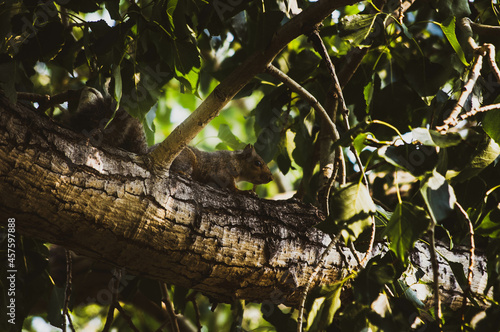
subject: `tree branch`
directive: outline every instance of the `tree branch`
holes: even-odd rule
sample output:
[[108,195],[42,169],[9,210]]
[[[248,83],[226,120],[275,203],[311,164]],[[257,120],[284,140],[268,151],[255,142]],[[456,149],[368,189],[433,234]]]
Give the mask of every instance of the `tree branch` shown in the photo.
[[480,75],[480,71],[482,67],[484,54],[479,53],[477,57],[472,69],[470,76],[466,84],[464,85],[463,90],[456,105],[453,109],[448,117],[443,122],[443,126],[437,126],[436,130],[443,132],[445,132],[451,127],[455,127],[458,123],[458,118],[464,106],[466,101],[471,93],[476,82]]
[[217,116],[222,109],[236,94],[242,88],[256,75],[263,72],[284,47],[291,41],[320,23],[337,8],[356,3],[356,0],[319,0],[278,29],[268,47],[264,51],[258,50],[221,82],[190,116],[176,128],[172,132],[150,155],[150,162],[158,174],[164,173],[178,154],[211,120]]
[[[61,245],[78,253],[125,268],[131,273],[198,291],[218,302],[232,303],[235,299],[276,304],[297,305],[309,277],[313,273],[315,262],[330,241],[329,236],[312,227],[325,218],[317,209],[296,200],[280,201],[265,200],[249,195],[222,191],[175,176],[161,178],[152,174],[137,155],[107,146],[97,148],[90,145],[84,136],[58,126],[48,118],[22,105],[12,107],[4,96],[0,96],[0,190],[10,195],[0,195],[0,225],[6,225],[8,218],[16,218],[17,233]],[[348,248],[340,246],[338,250],[331,250],[310,286],[338,281],[344,269],[354,267],[357,263]],[[441,264],[440,273],[447,282],[440,285],[444,303],[451,303],[461,296],[455,292],[459,285],[451,277],[453,273],[447,264]],[[432,272],[427,263],[427,248],[418,242],[409,259],[424,271],[423,285],[432,281]],[[486,257],[476,252],[471,294],[484,292],[485,285],[480,282],[486,268]],[[467,249],[450,251],[443,245],[438,248],[451,260],[468,264]],[[373,255],[382,254],[387,250],[384,243],[375,243]],[[343,264],[344,256],[348,266]]]

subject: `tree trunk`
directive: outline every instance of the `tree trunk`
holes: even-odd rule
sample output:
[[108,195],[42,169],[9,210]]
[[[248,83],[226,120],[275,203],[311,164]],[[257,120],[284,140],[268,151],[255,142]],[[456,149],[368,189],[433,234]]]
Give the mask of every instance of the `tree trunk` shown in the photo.
[[[231,302],[235,299],[296,305],[305,284],[316,264],[316,260],[330,242],[330,237],[312,226],[323,220],[323,215],[314,207],[295,200],[278,201],[262,199],[246,193],[234,193],[216,189],[173,175],[161,179],[148,170],[146,158],[104,145],[97,147],[90,144],[96,141],[58,126],[50,119],[23,105],[12,106],[4,97],[0,96],[0,217],[0,225],[6,225],[8,218],[15,218],[17,233],[60,245],[86,256],[126,268],[128,272],[197,290],[219,302]],[[333,283],[349,270],[356,267],[356,261],[350,249],[340,246],[329,254],[313,284]],[[440,260],[443,302],[451,303],[461,299],[458,285],[449,266]],[[411,256],[412,262],[426,273],[422,280],[430,285],[432,275],[426,246],[418,242]],[[480,255],[476,259],[472,291],[482,293],[486,284],[486,259]],[[449,252],[443,245],[437,249],[449,259],[468,266],[467,249]],[[371,254],[376,255],[387,250],[383,243],[379,243]],[[429,295],[430,286],[423,286],[425,291],[419,295],[423,301]]]

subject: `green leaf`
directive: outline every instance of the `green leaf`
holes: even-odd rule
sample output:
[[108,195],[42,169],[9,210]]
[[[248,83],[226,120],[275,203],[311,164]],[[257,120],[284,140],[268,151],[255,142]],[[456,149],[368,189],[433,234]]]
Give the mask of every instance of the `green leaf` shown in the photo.
[[187,302],[187,296],[189,292],[189,290],[190,289],[179,286],[174,286],[173,295],[173,302],[175,305],[176,311],[181,312],[179,313],[184,314],[184,312]]
[[383,235],[388,237],[390,241],[389,247],[401,261],[405,261],[408,256],[409,249],[412,249],[414,244],[418,239],[427,229],[429,225],[429,220],[425,210],[408,202],[402,202],[396,206],[396,208],[391,217]]
[[457,145],[462,142],[462,138],[460,134],[455,132],[450,132],[443,134],[435,130],[431,130],[426,128],[416,128],[412,130],[412,135],[415,140],[417,140],[424,145],[431,146],[438,146],[444,148]]
[[173,41],[173,47],[174,47],[172,51],[175,52],[175,67],[178,72],[184,75],[188,74],[193,68],[200,68],[201,62],[198,47],[197,49],[196,45],[189,41]]
[[[308,314],[306,331],[322,331],[332,324],[335,314],[341,305],[340,296],[344,282],[340,282],[332,285],[322,286],[318,293],[325,295],[325,296],[317,298],[314,302],[312,307]],[[325,299],[322,302],[321,299]]]
[[454,193],[453,189],[442,175],[434,171],[434,172],[426,174],[422,181],[420,191],[432,217],[435,222],[439,223],[448,217],[454,209],[456,201],[456,197]]
[[500,146],[492,139],[485,135],[486,139],[479,143],[478,145],[472,153],[472,159],[466,166],[453,180],[458,182],[462,182],[473,177],[477,175],[484,169],[496,160],[500,154]]
[[374,27],[376,18],[380,14],[354,14],[356,15],[344,16],[341,20],[341,26],[343,29],[343,34],[345,38],[350,42],[352,47],[356,47],[360,45],[369,35]]
[[452,270],[457,282],[464,293],[468,286],[468,282],[465,276],[464,269],[463,265],[461,263],[450,261],[448,259],[448,264],[449,264]]
[[364,139],[367,135],[359,137],[367,128],[370,124],[367,117],[364,120],[359,122],[356,126],[353,127],[343,134],[340,139],[335,142],[331,148],[333,150],[340,145],[346,147],[350,146],[357,138],[359,139],[357,143],[359,148],[360,139],[362,139],[364,144]]
[[496,143],[500,145],[500,109],[496,109],[488,111],[484,117],[482,124],[483,124],[483,129]]
[[375,256],[369,261],[364,269],[360,271],[353,283],[353,289],[355,300],[358,303],[366,305],[370,305],[377,299],[385,284],[392,282],[396,274],[395,266],[392,260],[395,258],[389,253],[384,256],[385,257]]
[[287,151],[286,147],[283,147],[277,157],[276,160],[279,169],[283,175],[286,175],[291,167],[291,160]]
[[244,148],[246,144],[242,142],[241,141],[241,140],[234,135],[231,130],[227,124],[221,124],[219,127],[218,138],[224,143],[232,149],[235,150],[243,149]]
[[64,304],[65,298],[65,291],[64,287],[54,286],[52,292],[50,296],[48,308],[47,318],[50,324],[54,326],[61,326],[62,321],[61,312]]
[[297,328],[297,324],[295,320],[291,317],[291,313],[286,314],[282,312],[280,308],[275,304],[270,301],[264,301],[261,306],[262,317],[268,322],[272,324],[275,328],[277,332],[284,332],[295,331]]
[[367,228],[371,226],[372,220],[371,216],[375,214],[376,208],[368,190],[364,184],[356,183],[351,183],[340,187],[335,191],[330,200],[330,216],[331,217],[315,226],[329,234],[335,234],[339,231],[341,231],[345,241],[349,240],[353,241]]
[[178,0],[168,0],[167,2],[166,9],[166,13],[168,17],[171,26],[173,30],[175,27],[174,21],[173,14],[177,6],[177,4]]
[[475,230],[475,234],[497,239],[500,238],[500,210],[499,206],[495,207],[495,208],[488,212],[479,225]]
[[456,16],[449,16],[442,24],[435,22],[442,30],[447,39],[459,57],[464,66],[470,66],[466,59],[463,51],[457,39],[455,32],[455,28]]
[[362,150],[366,147],[366,138],[369,136],[373,136],[373,134],[371,133],[362,133],[358,135],[357,135],[355,139],[353,140],[352,144],[356,150],[358,154],[361,154]]
[[416,177],[422,176],[427,172],[432,171],[437,164],[438,160],[438,155],[435,147],[413,144],[405,144],[398,146],[384,146],[378,150],[378,154],[388,162],[393,165],[400,167],[406,170]]
[[116,65],[113,70],[114,84],[114,98],[119,104],[122,96],[122,82],[120,65]]
[[154,122],[155,117],[156,119],[156,113],[157,107],[153,107],[146,115],[143,120],[142,122],[146,136],[147,144],[150,146],[154,144],[155,142],[155,134],[156,128]]
[[451,16],[461,18],[470,15],[471,13],[468,0],[437,0],[437,6],[438,12],[443,18],[453,17]]
[[119,8],[120,0],[108,0],[104,1],[105,6],[110,15],[111,18],[116,21],[122,21],[123,19],[121,15],[120,14]]
[[371,81],[365,85],[365,86],[363,90],[364,100],[365,98],[366,110],[366,114],[369,114],[370,112],[370,106],[371,104],[374,91],[374,83]]

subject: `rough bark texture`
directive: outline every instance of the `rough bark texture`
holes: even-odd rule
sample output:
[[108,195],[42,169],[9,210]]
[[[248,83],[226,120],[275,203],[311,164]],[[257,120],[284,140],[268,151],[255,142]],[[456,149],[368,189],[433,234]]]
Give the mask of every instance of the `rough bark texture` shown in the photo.
[[[221,302],[230,302],[236,298],[259,302],[297,304],[299,294],[315,265],[315,260],[330,241],[328,236],[311,227],[323,219],[317,209],[294,200],[280,201],[260,199],[248,194],[234,194],[204,186],[179,177],[155,178],[141,158],[133,154],[109,147],[94,148],[83,136],[60,127],[47,118],[24,106],[11,106],[5,98],[0,97],[0,225],[6,224],[9,217],[16,217],[16,228],[19,233],[64,246],[78,253],[125,268],[132,273],[195,289]],[[350,250],[342,247],[331,252],[314,284],[333,282],[356,265]],[[442,262],[440,266],[444,302],[450,303],[460,298],[460,290],[448,265]],[[431,273],[426,245],[418,244],[410,259],[426,272],[423,281],[432,281]],[[483,292],[485,283],[485,257],[479,255],[474,273],[473,292]],[[450,252],[444,246],[437,249],[452,261],[461,261],[467,266],[466,251]],[[424,289],[419,295],[424,301],[428,294],[429,285],[423,285]],[[383,244],[377,244],[373,254],[386,250]]]

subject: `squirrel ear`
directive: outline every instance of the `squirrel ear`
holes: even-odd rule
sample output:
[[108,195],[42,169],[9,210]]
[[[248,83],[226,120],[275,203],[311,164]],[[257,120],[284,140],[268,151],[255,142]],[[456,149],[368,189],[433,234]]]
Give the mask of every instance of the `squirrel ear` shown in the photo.
[[246,156],[247,155],[252,155],[253,150],[254,152],[254,148],[251,144],[247,144],[249,145],[246,145],[242,153]]

